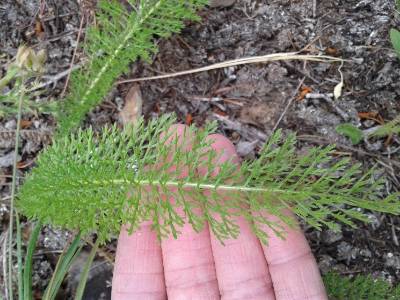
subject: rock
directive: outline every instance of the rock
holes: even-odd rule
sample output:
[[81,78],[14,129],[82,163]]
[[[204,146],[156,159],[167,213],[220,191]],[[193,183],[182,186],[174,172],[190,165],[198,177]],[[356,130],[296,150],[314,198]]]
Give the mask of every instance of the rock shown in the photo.
[[13,118],[12,120],[7,121],[4,126],[5,129],[10,130],[15,130],[16,128],[16,122]]
[[322,255],[318,260],[318,265],[320,270],[322,274],[325,274],[329,272],[334,264],[336,263],[334,259],[331,256],[327,255]]
[[359,248],[355,247],[352,245],[344,241],[341,241],[337,247],[338,257],[339,260],[343,260],[347,262],[348,263],[356,258],[359,252]]
[[385,264],[387,267],[391,267],[396,269],[399,270],[400,270],[400,256],[394,255],[393,253],[389,252],[384,256],[385,258]]
[[[15,156],[13,151],[1,157],[0,158],[0,168],[4,168],[11,167],[13,164]],[[17,161],[20,161],[20,157],[18,154],[17,159]]]
[[70,232],[61,230],[50,226],[45,226],[42,230],[42,234],[40,240],[40,241],[44,248],[52,250],[57,250],[65,248],[68,244],[69,240],[71,240],[71,236],[72,237]]
[[369,220],[369,223],[375,231],[377,229],[382,225],[382,223],[380,219],[376,214],[372,213],[368,213],[366,214]]
[[272,105],[262,102],[256,103],[250,106],[244,106],[240,113],[240,119],[243,123],[254,125],[262,128],[263,126],[270,125],[275,121],[276,116],[276,108]]
[[322,241],[329,245],[339,241],[343,238],[343,235],[341,231],[336,232],[330,229],[327,230],[322,232]]
[[278,64],[272,64],[268,66],[268,73],[267,78],[270,83],[277,84],[283,81],[287,75],[288,73],[287,69],[283,67],[282,67]]
[[290,38],[289,39],[291,33],[290,29],[284,29],[278,33],[277,38],[277,46],[280,51],[282,51],[282,52],[291,47],[291,43]]
[[371,258],[372,256],[372,252],[370,250],[366,249],[361,249],[360,251],[360,255],[366,258]]
[[236,146],[237,152],[241,157],[245,157],[252,153],[254,153],[254,150],[258,142],[259,141],[248,142],[244,141],[240,141]]

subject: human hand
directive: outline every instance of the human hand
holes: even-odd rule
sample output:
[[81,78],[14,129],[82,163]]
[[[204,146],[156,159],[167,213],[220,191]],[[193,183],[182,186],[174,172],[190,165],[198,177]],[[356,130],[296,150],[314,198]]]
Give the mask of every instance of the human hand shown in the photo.
[[[176,239],[172,237],[159,242],[151,228],[150,222],[141,225],[140,229],[129,236],[125,228],[121,230],[117,250],[112,289],[112,300],[157,299],[269,299],[285,300],[328,299],[317,266],[306,239],[300,229],[286,228],[286,240],[279,238],[268,228],[263,228],[269,236],[269,245],[261,244],[243,218],[238,218],[237,223],[240,228],[240,234],[237,239],[226,240],[224,245],[206,228],[199,233],[195,232],[189,223],[183,226],[180,236]],[[220,135],[211,135],[212,148],[221,155],[215,166],[228,160],[239,163],[239,159],[232,143],[226,138]],[[186,127],[178,124],[175,129],[179,137],[183,136]],[[273,220],[279,222],[275,217],[267,216]]]

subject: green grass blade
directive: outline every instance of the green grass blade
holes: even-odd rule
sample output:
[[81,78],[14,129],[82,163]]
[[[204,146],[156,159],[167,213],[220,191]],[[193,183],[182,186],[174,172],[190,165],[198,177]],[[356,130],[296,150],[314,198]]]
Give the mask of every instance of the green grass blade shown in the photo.
[[392,43],[393,47],[398,55],[399,57],[400,55],[400,33],[399,31],[395,29],[391,29],[390,32],[390,39]]
[[81,275],[75,297],[75,300],[80,300],[82,299],[86,284],[90,269],[91,265],[99,247],[100,239],[97,239],[95,244],[94,244],[88,257],[84,267]]
[[40,222],[37,222],[33,230],[28,244],[25,262],[23,277],[24,295],[23,299],[26,300],[31,300],[32,298],[32,263],[33,255],[36,245],[40,230],[42,226]]
[[24,292],[23,277],[23,273],[22,252],[22,242],[21,227],[18,213],[16,213],[16,222],[17,236],[16,234],[17,242],[17,252],[18,272],[18,296],[20,300],[24,300],[23,298]]
[[51,300],[55,299],[55,298],[64,278],[74,260],[80,252],[82,246],[80,242],[81,236],[79,232],[76,236],[70,245],[64,251],[61,255],[56,266],[54,273],[51,279],[49,284],[46,289],[42,300]]

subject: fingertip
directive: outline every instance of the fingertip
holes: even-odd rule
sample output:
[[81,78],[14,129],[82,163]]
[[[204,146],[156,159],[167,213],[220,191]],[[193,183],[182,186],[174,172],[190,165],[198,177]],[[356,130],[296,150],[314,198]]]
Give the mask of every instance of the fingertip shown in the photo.
[[225,162],[229,160],[232,162],[237,164],[240,163],[240,159],[232,142],[226,137],[220,134],[210,134],[206,139],[207,141],[211,141],[211,148],[217,153],[218,157],[217,164]]
[[183,124],[172,124],[166,131],[162,133],[160,137],[161,137],[162,140],[165,136],[167,136],[166,143],[171,143],[178,139],[178,144],[182,142],[188,135],[190,131],[188,126]]
[[184,135],[185,132],[188,131],[189,127],[187,125],[179,123],[171,125],[167,131],[167,133],[175,133],[180,136],[180,135]]

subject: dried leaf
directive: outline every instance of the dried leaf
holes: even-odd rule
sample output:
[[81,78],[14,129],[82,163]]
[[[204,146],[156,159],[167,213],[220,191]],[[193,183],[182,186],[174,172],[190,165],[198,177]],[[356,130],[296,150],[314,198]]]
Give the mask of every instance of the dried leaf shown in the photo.
[[332,47],[328,47],[325,49],[325,53],[328,55],[333,56],[338,56],[339,54],[339,50],[336,48]]
[[121,123],[125,125],[126,124],[133,124],[138,120],[142,113],[142,95],[140,90],[140,86],[138,84],[134,84],[130,89],[125,98],[125,105],[119,115]]
[[35,34],[39,39],[43,39],[44,37],[44,31],[43,26],[41,20],[37,19],[36,18],[35,27],[35,31],[34,29]]
[[358,116],[361,119],[365,119],[372,120],[378,123],[379,124],[383,125],[384,123],[384,119],[378,114],[380,113],[374,112],[360,112],[359,111]]
[[306,86],[302,86],[300,90],[299,94],[296,98],[297,101],[303,101],[307,94],[312,92],[312,89],[310,87]]
[[191,114],[187,114],[186,117],[185,124],[189,126],[192,124],[193,120],[193,118]]
[[249,124],[260,127],[263,127],[273,123],[276,118],[276,114],[279,107],[277,107],[268,103],[260,102],[262,103],[255,103],[250,106],[245,106],[241,109],[239,120],[244,123]]
[[336,100],[342,95],[342,91],[344,84],[342,80],[340,83],[335,86],[334,91],[333,93]]
[[24,129],[29,128],[32,124],[33,122],[29,120],[21,120],[20,125],[22,129]]

